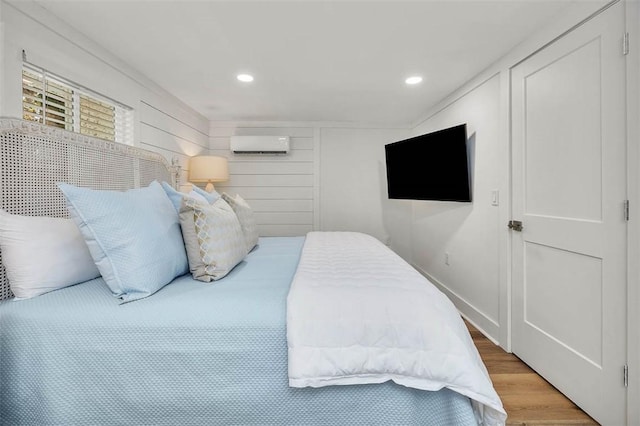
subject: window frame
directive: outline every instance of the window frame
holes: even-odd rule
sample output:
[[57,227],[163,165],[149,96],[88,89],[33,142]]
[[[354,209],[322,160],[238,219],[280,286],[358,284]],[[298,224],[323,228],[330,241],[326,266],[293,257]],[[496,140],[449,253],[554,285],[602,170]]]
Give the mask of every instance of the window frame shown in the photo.
[[133,109],[110,98],[32,64],[23,62],[22,73],[22,119],[28,120],[82,134],[88,136],[133,146]]

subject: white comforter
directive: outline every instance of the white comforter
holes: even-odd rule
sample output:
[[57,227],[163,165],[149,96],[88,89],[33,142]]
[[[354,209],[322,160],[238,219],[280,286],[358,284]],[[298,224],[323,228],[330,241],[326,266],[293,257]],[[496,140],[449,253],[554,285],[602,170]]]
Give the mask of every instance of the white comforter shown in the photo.
[[289,383],[291,387],[319,387],[337,385],[380,383],[391,380],[401,385],[434,392],[445,387],[471,398],[479,422],[488,425],[501,425],[505,423],[506,413],[467,330],[453,304],[436,287],[398,256],[374,238],[364,234],[348,232],[311,232],[307,236],[298,268],[288,296],[287,307],[287,330],[289,361]]

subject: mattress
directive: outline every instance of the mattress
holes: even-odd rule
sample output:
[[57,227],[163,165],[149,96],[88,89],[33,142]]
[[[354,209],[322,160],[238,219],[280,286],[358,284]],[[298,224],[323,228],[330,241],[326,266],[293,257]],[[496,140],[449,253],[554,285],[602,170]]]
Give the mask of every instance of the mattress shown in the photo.
[[257,248],[223,280],[211,284],[195,281],[189,276],[180,277],[151,297],[125,304],[114,298],[100,278],[28,300],[18,301],[8,300],[0,303],[0,425],[99,425],[103,424],[172,425],[267,425],[366,425],[468,425],[477,424],[468,398],[446,389],[435,392],[412,389],[392,383],[296,389],[287,385],[286,299],[304,242],[304,238],[261,238]]

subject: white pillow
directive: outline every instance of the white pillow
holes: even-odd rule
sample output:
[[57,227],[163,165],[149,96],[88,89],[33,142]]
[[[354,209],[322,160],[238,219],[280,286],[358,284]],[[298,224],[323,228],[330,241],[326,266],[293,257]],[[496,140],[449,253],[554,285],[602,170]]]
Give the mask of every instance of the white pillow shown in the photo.
[[11,290],[17,298],[26,299],[98,277],[100,274],[90,254],[87,246],[78,228],[71,219],[12,215],[0,209],[0,247],[3,261]]
[[240,223],[245,240],[247,253],[249,252],[257,245],[259,237],[257,226],[253,213],[253,211],[247,202],[238,194],[233,198],[224,192],[221,197],[230,205],[237,216]]
[[230,206],[221,197],[211,205],[200,203],[192,199],[184,197],[180,211],[181,228],[189,262],[190,271],[194,279],[207,282],[220,279],[227,275],[235,266],[243,260],[246,254],[245,240],[238,219]]

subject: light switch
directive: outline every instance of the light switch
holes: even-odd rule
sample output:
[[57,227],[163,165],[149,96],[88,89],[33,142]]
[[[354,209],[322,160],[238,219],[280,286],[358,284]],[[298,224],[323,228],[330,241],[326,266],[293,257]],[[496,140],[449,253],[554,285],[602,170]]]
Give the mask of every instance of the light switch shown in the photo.
[[491,202],[492,206],[498,206],[499,204],[499,190],[492,190],[491,195]]

